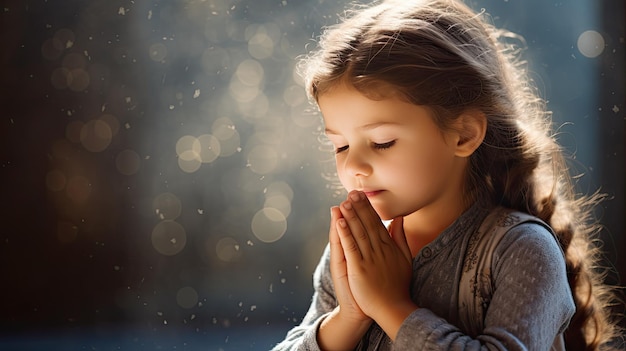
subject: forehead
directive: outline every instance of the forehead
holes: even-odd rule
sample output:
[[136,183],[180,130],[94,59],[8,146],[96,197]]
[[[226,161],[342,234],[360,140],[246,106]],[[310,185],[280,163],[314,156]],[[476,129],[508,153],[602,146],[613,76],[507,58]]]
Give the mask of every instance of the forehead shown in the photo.
[[427,107],[410,103],[392,94],[390,97],[376,98],[364,94],[351,86],[336,86],[332,89],[327,91],[319,97],[318,102],[326,128],[327,132],[331,133],[340,134],[352,129],[359,129],[366,130],[385,125],[407,125],[416,123],[421,119],[426,118],[431,119],[430,111]]

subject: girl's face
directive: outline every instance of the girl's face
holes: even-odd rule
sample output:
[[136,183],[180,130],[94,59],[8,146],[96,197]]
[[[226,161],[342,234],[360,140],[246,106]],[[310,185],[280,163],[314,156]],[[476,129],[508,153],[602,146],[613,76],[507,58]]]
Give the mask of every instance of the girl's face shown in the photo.
[[346,191],[357,190],[364,191],[380,217],[385,220],[401,216],[407,216],[418,211],[424,214],[450,213],[462,206],[462,186],[466,159],[455,154],[461,136],[455,132],[443,132],[434,122],[427,108],[405,102],[395,97],[373,101],[352,87],[342,84],[319,96],[319,104],[326,127],[326,134],[335,147],[338,176]]

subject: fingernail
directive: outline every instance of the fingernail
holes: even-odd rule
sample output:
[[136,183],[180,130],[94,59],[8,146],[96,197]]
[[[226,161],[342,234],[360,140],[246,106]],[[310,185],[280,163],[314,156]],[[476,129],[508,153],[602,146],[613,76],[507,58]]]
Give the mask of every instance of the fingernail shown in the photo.
[[361,193],[359,192],[354,192],[350,194],[350,196],[351,200],[356,202],[360,200],[361,200]]
[[343,227],[341,228],[346,228],[347,226],[346,221],[343,219],[339,219],[338,222],[339,226]]
[[342,204],[342,205],[345,209],[350,210],[352,209],[352,206],[350,202],[347,201]]

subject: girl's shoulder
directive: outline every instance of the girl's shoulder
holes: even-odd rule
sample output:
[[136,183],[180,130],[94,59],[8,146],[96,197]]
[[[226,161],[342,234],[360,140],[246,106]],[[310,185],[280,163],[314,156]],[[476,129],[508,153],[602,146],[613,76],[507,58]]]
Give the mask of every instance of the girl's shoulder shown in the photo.
[[515,257],[519,258],[523,256],[525,260],[549,262],[564,262],[565,256],[554,231],[549,225],[539,218],[523,212],[501,207],[498,207],[491,212],[481,226],[490,226],[490,234],[497,242],[493,247],[494,261],[498,262],[502,259]]
[[565,256],[554,232],[550,226],[539,218],[523,212],[503,207],[495,207],[483,221],[478,231],[473,234],[468,245],[468,254],[473,254],[477,257],[486,255],[493,256],[494,263],[500,262],[501,259],[524,256],[524,260],[554,261],[552,260],[564,261]]

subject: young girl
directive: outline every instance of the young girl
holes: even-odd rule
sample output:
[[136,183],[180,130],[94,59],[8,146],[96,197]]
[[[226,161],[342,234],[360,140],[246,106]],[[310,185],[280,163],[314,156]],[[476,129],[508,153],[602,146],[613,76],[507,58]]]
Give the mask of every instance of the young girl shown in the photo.
[[[550,134],[548,116],[521,68],[512,57],[513,50],[500,41],[500,33],[461,3],[450,0],[396,0],[363,9],[323,35],[319,50],[303,63],[308,92],[320,107],[328,138],[335,145],[337,174],[349,197],[331,212],[329,244],[314,274],[315,295],[307,315],[274,350],[328,350],[451,349],[548,350],[553,349],[584,350],[606,349],[616,329],[607,314],[608,292],[593,269],[597,253],[589,241],[594,228],[586,224],[593,199],[576,199],[560,149]],[[483,260],[488,260],[489,273],[469,282],[481,306],[460,303],[468,288],[463,274]],[[478,249],[478,232],[492,233],[490,228],[514,223],[489,254]],[[530,221],[517,221],[523,215],[532,216]],[[388,229],[381,220],[392,220]]]

